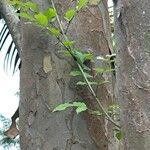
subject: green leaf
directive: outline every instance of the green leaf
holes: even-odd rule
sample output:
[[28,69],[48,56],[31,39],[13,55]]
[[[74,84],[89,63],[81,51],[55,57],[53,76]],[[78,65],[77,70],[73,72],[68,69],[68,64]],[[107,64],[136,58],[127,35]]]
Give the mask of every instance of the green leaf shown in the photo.
[[39,9],[37,4],[32,2],[27,1],[29,2],[24,2],[16,0],[12,0],[14,1],[10,1],[10,4],[14,6],[16,7],[14,8],[19,8],[20,10],[20,7],[22,11],[28,11],[29,9],[35,12],[38,12],[38,8]]
[[72,47],[75,42],[73,41],[65,40],[67,41],[63,41],[63,44],[67,47]]
[[106,55],[106,58],[105,58],[102,56],[98,56],[97,59],[101,60],[101,61],[109,63],[114,62],[115,62],[115,54],[111,54],[113,55]]
[[114,69],[108,67],[108,68],[101,67],[100,69],[100,67],[98,68],[93,69],[97,72],[95,73],[100,73],[100,74],[114,71]]
[[89,82],[90,85],[97,85],[99,83],[95,82]]
[[104,68],[100,67],[102,68],[98,67],[100,68],[95,68],[93,69],[97,72],[95,73],[100,73],[100,74],[104,73]]
[[108,68],[104,68],[104,73],[111,72],[115,70],[116,69]]
[[82,85],[80,86],[87,85],[87,83],[85,82],[80,81],[76,83],[78,84],[76,85]]
[[83,65],[84,70],[91,71],[91,69],[85,65],[83,63],[82,67]]
[[83,69],[87,70],[90,70],[90,68],[88,68],[88,67],[83,64],[86,60],[91,60],[93,57],[92,53],[87,53],[83,52],[79,49],[73,49],[72,52],[73,55],[77,60],[81,65],[82,63],[82,68],[83,66],[83,65],[86,67]]
[[73,106],[77,107],[76,110],[77,114],[81,113],[82,112],[87,110],[88,109],[85,103],[81,102],[73,102]]
[[81,76],[82,75],[80,71],[76,70],[74,70],[70,72],[70,75],[73,76]]
[[12,0],[14,1],[9,1],[10,4],[13,5],[17,6],[22,4],[24,3],[17,0]]
[[67,12],[66,12],[64,17],[67,21],[71,21],[71,20],[74,16],[76,11],[75,10],[71,8],[72,9],[67,10]]
[[77,60],[79,62],[83,64],[84,60],[85,62],[84,55],[79,49],[75,49],[72,51],[74,56]]
[[118,104],[113,104],[109,106],[109,109],[114,110],[119,109],[119,108]]
[[73,54],[79,63],[80,62],[82,64],[87,60],[91,60],[93,57],[92,53],[87,53],[83,52],[79,49],[73,49],[72,52]]
[[87,110],[87,107],[78,107],[76,110],[77,115],[78,114],[82,112]]
[[101,56],[97,56],[97,59],[104,61],[108,61],[109,60]]
[[89,0],[89,4],[92,5],[98,5],[99,4],[101,0]]
[[72,104],[68,103],[63,103],[65,104],[61,104],[56,107],[52,112],[62,111],[66,109],[67,109],[67,108],[72,106]]
[[88,1],[89,0],[79,0],[79,2],[76,8],[77,8],[78,11],[87,5]]
[[73,102],[73,106],[75,107],[79,107],[83,105],[84,104],[86,103],[80,102]]
[[41,12],[39,13],[34,16],[38,24],[46,27],[47,25],[48,27],[48,20],[46,16],[42,13]]
[[84,73],[87,78],[93,78],[93,75],[92,77],[89,73],[85,72]]
[[[85,82],[80,81],[76,83],[78,84],[76,85],[87,85],[87,83]],[[89,82],[90,85],[97,85],[99,83],[95,82]]]
[[68,103],[61,104],[56,107],[52,112],[62,111],[70,107],[76,107],[76,110],[77,114],[78,114],[88,109],[85,103],[81,102],[73,102],[72,104],[68,102]]
[[48,9],[43,12],[43,13],[47,18],[48,20],[53,21],[54,21],[54,17],[55,18],[57,14],[56,9],[52,8],[48,8]]
[[33,21],[35,20],[32,15],[25,13],[20,13],[17,15],[28,20]]
[[119,131],[117,131],[115,135],[118,140],[121,140],[123,138],[123,134],[122,134],[121,130]]
[[90,113],[94,115],[100,116],[104,113],[102,113],[99,111],[94,111],[90,110]]
[[[74,70],[70,72],[70,75],[73,76],[82,76],[82,75],[81,71],[77,70]],[[84,73],[87,78],[92,78],[94,77],[89,74],[90,73],[85,72]]]
[[84,59],[87,60],[92,60],[93,58],[93,54],[91,53],[88,53],[84,54]]
[[52,27],[48,29],[52,35],[56,36],[57,38],[60,34],[60,30],[56,28],[52,28]]
[[25,2],[24,5],[28,8],[29,8],[34,11],[38,11],[38,5],[36,3],[30,2]]
[[119,106],[117,104],[113,104],[108,107],[108,111],[111,115],[115,116],[116,114],[116,116],[119,115]]
[[111,57],[115,58],[116,57],[116,53],[114,53],[110,55],[106,55],[107,58],[111,58]]
[[72,57],[69,51],[65,50],[66,51],[63,51],[64,56],[68,57]]
[[109,81],[105,80],[106,81],[102,81],[98,82],[98,85],[101,85],[107,83],[111,83]]

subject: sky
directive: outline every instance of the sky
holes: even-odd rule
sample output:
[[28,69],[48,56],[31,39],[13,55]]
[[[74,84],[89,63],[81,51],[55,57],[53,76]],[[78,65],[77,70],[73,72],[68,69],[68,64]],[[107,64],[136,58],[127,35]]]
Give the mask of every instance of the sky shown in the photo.
[[[15,93],[19,91],[19,71],[17,71],[13,76],[12,71],[13,70],[8,69],[8,72],[4,71],[4,59],[6,51],[5,49],[9,46],[8,45],[9,41],[11,41],[11,37],[10,36],[8,40],[5,44],[1,52],[0,53],[0,114],[1,114],[5,116],[10,118],[13,114],[17,108],[18,106],[18,97]],[[2,22],[0,22],[0,31],[2,27]]]
[[[19,71],[17,71],[13,76],[12,71],[12,69],[8,69],[8,72],[4,71],[4,61],[6,50],[11,40],[11,37],[9,37],[2,50],[0,53],[0,114],[1,114],[7,118],[11,118],[11,117],[14,113],[16,110],[18,106],[19,101],[19,97],[15,93],[19,91]],[[0,21],[0,31],[1,31],[3,23],[3,22]],[[0,145],[0,150],[4,150],[5,149],[1,146]],[[16,150],[16,148],[11,147],[11,150]],[[1,123],[0,126],[1,128]]]

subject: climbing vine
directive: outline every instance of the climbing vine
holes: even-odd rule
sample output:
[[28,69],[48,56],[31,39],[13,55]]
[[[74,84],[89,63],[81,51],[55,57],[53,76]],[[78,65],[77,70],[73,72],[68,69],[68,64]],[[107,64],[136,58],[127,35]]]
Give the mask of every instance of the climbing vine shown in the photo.
[[[106,110],[104,108],[101,102],[97,96],[94,90],[93,85],[98,85],[107,83],[109,81],[105,81],[99,82],[94,79],[96,78],[92,76],[92,69],[85,63],[91,61],[95,58],[91,52],[83,52],[82,49],[75,47],[75,41],[71,40],[67,34],[68,33],[68,29],[73,20],[78,12],[85,7],[87,7],[88,3],[95,4],[99,4],[100,0],[95,1],[89,0],[80,0],[76,1],[76,5],[75,6],[68,9],[64,15],[64,18],[67,23],[68,24],[64,27],[61,20],[59,14],[58,16],[57,10],[55,4],[53,0],[51,0],[51,7],[41,11],[40,10],[37,4],[29,1],[27,2],[23,2],[19,0],[13,0],[9,2],[16,8],[14,9],[21,9],[21,12],[17,15],[29,21],[46,30],[48,34],[53,35],[65,49],[64,52],[65,56],[70,57],[73,59],[77,66],[77,69],[72,70],[70,74],[72,76],[77,77],[79,76],[81,80],[77,83],[77,85],[84,86],[86,86],[93,97],[97,103],[99,107],[99,111],[92,111],[91,113],[95,114],[96,115],[105,115],[106,118],[117,127],[116,131],[118,135],[119,138],[120,136],[120,127],[116,122],[111,116],[115,112],[116,106],[109,106],[111,107]],[[88,110],[88,108],[84,102],[66,102],[68,103],[61,104],[54,108],[53,112],[60,111],[62,111],[70,107],[74,107],[75,108],[77,113],[80,113],[84,111]],[[102,67],[100,68],[94,68],[95,74],[101,74],[114,71],[112,68],[108,67],[107,68]],[[96,58],[109,64],[115,61],[111,59],[111,58],[115,56],[115,54],[111,55],[108,55],[105,57],[100,56]]]

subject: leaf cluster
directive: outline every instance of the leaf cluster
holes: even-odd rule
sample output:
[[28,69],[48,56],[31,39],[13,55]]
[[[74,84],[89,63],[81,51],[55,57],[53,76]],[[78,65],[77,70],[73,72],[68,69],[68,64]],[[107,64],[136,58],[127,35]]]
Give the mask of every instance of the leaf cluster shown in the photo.
[[[89,91],[95,99],[97,102],[102,112],[107,118],[110,121],[115,125],[119,127],[109,115],[107,111],[104,109],[93,88],[92,85],[95,85],[100,84],[94,78],[91,74],[92,74],[92,70],[87,66],[85,64],[86,61],[90,61],[94,58],[92,53],[88,52],[88,53],[83,52],[81,49],[75,47],[75,41],[72,40],[68,38],[67,31],[72,21],[77,13],[82,9],[86,7],[89,1],[87,0],[79,0],[76,2],[76,6],[74,7],[69,8],[64,14],[63,19],[67,21],[67,25],[68,26],[64,27],[56,9],[55,4],[53,0],[51,0],[52,5],[53,6],[43,11],[40,11],[36,3],[30,2],[22,2],[18,0],[14,0],[12,4],[16,5],[22,9],[22,11],[19,15],[19,16],[24,18],[33,23],[34,23],[42,28],[47,30],[49,34],[53,35],[56,39],[57,38],[60,44],[63,45],[67,52],[73,59],[77,65],[78,69],[71,72],[70,75],[75,76],[82,76],[83,80],[78,82],[77,85],[85,85],[88,87]],[[61,111],[64,110],[69,107],[75,107],[77,113],[87,110],[85,103],[81,102],[72,102],[74,103],[69,103],[61,104],[54,109],[53,112],[57,111]],[[99,74],[110,72],[114,70],[110,68],[95,68],[96,74],[101,73]],[[107,63],[112,63],[114,60],[109,59],[113,56],[108,55],[106,58],[99,56],[96,58]],[[108,81],[102,81],[102,84],[106,83]]]

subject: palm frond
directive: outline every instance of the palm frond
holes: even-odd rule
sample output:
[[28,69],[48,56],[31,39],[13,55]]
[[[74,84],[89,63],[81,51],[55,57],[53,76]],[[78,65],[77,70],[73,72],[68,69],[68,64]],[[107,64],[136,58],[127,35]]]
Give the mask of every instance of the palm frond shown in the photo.
[[[0,20],[4,20],[0,22],[3,26],[1,30],[0,31],[0,51],[2,51],[4,49],[6,51],[4,61],[4,69],[6,72],[12,70],[13,75],[14,74],[16,70],[20,69],[21,63],[19,55],[14,43],[12,38],[9,39],[9,37],[11,37],[11,34],[10,33],[7,25],[3,18],[0,18]],[[5,44],[7,45],[9,42],[9,44],[6,48]],[[8,40],[8,38],[10,42],[6,41]],[[10,41],[11,40],[13,41]]]
[[21,63],[20,60],[19,54],[17,53],[15,57],[14,65],[13,70],[13,75],[18,68],[20,69],[19,66],[20,66],[19,63]]
[[12,40],[5,55],[4,62],[4,70],[9,67],[8,66],[9,59],[11,55],[10,55],[13,44],[13,42]]
[[[8,28],[7,27],[6,22],[3,26],[3,28],[2,28],[0,33],[0,37],[2,36],[3,37]],[[2,38],[1,37],[0,42],[1,42]]]
[[[9,31],[6,30],[4,33],[4,34],[2,34],[0,41],[0,52],[2,48],[7,39],[10,34]],[[5,33],[6,33],[7,34],[5,34]]]

